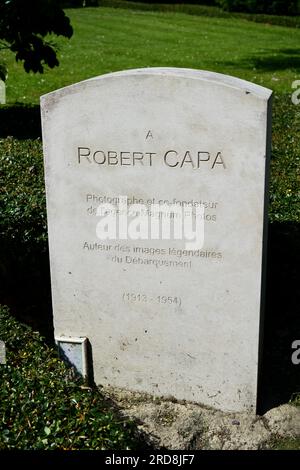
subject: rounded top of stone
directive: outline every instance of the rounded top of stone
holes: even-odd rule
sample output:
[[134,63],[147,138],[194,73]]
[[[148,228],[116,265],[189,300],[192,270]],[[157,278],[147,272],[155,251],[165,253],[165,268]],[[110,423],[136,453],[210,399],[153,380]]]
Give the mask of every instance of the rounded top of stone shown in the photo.
[[151,76],[174,77],[183,78],[191,80],[198,80],[213,83],[218,85],[237,89],[243,91],[247,94],[255,95],[256,97],[264,100],[268,100],[272,94],[272,90],[242,79],[224,74],[202,70],[185,68],[161,67],[150,67],[148,68],[132,69],[114,72],[97,76],[62,88],[41,96],[41,100],[52,98],[57,94],[61,96],[70,93],[75,92],[78,87],[84,86],[96,82],[129,77]]

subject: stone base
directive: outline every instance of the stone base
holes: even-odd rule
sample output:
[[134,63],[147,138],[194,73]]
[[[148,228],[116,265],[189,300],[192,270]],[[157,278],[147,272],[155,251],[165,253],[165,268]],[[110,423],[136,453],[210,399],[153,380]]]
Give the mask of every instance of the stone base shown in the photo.
[[145,394],[127,391],[113,387],[101,387],[102,393],[115,403],[122,414],[138,422],[141,433],[149,445],[157,449],[182,450],[257,450],[270,448],[273,442],[279,438],[300,438],[300,408],[287,404],[282,405],[269,411],[262,417],[249,412],[233,413],[227,413],[204,406],[183,401],[179,402],[173,399],[164,399]]

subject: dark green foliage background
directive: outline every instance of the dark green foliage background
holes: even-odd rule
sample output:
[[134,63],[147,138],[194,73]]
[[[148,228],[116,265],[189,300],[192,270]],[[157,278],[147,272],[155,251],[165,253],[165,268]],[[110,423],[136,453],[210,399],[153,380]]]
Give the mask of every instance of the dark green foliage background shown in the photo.
[[220,5],[224,9],[230,11],[236,11],[250,13],[262,13],[278,15],[292,15],[297,13],[298,9],[298,0],[216,0],[216,3]]
[[[274,15],[293,15],[298,13],[298,0],[131,0],[132,2],[136,2],[152,4],[168,4],[195,5],[220,6],[223,10],[246,13],[262,13]],[[79,0],[73,0],[73,3],[79,4],[83,2]],[[102,0],[98,0],[98,4],[102,5]]]
[[270,25],[279,25],[289,27],[300,27],[300,21],[299,12],[294,16],[281,15],[251,12],[243,10],[232,10],[224,9],[215,4],[209,5],[203,2],[175,2],[169,3],[165,1],[157,2],[153,0],[143,2],[143,0],[99,0],[99,5],[109,7],[126,9],[131,10],[183,13],[196,16],[203,16],[213,18],[232,18],[243,19],[259,23],[264,23]]

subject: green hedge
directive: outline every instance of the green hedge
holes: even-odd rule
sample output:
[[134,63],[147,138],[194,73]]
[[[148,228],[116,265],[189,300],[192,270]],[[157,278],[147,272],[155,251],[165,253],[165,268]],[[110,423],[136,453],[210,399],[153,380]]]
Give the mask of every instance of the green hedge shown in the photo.
[[156,3],[155,1],[149,3],[137,0],[128,1],[126,0],[99,0],[99,4],[100,6],[116,8],[128,9],[144,11],[155,11],[164,12],[183,13],[191,15],[199,16],[218,17],[230,17],[230,13],[222,10],[221,8],[214,6],[208,6],[204,4],[177,3],[159,2]]
[[[130,0],[134,2],[157,4],[161,3],[168,4],[177,4],[192,5],[190,4],[205,5],[216,6],[216,0],[167,0]],[[98,0],[98,3],[101,3],[101,0],[100,1]]]
[[45,204],[44,175],[43,170],[42,144],[41,139],[31,140],[18,140],[11,137],[5,139],[0,139],[0,211],[1,215],[0,222],[0,238],[1,244],[9,245],[15,249],[21,244],[26,252],[31,250],[32,245],[39,247],[41,251],[45,251],[46,247],[47,233],[47,226]]
[[6,365],[0,365],[0,450],[9,449],[37,450],[52,449],[70,450],[83,449],[134,449],[141,448],[142,444],[137,438],[136,429],[132,423],[121,418],[118,413],[109,406],[97,389],[93,390],[83,386],[81,379],[75,378],[71,371],[57,356],[56,352],[44,344],[42,338],[28,327],[19,323],[11,317],[6,307],[0,306],[0,339],[6,342],[7,354]]
[[298,0],[215,0],[224,10],[251,13],[264,13],[278,15],[293,15],[297,13],[298,9]]
[[300,218],[300,142],[299,135],[300,121],[299,106],[295,106],[291,101],[291,96],[288,94],[285,95],[275,96],[273,101],[272,150],[270,182],[270,196],[269,217],[271,222],[291,222],[300,223]]
[[199,4],[180,3],[176,4],[160,3],[143,3],[138,1],[116,0],[99,0],[99,5],[109,7],[145,11],[153,11],[179,13],[183,13],[191,15],[199,16],[242,19],[259,23],[299,28],[300,26],[300,16],[282,16],[266,14],[258,14],[226,11],[216,6],[210,6]]

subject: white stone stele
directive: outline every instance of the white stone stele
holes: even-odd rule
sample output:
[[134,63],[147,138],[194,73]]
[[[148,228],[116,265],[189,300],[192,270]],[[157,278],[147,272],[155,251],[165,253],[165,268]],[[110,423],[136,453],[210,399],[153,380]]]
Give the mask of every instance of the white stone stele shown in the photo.
[[4,83],[1,79],[0,81],[0,104],[5,104],[6,102],[6,88],[5,81]]
[[[115,386],[198,402],[224,410],[255,410],[256,405],[263,276],[266,217],[266,186],[270,139],[270,90],[239,79],[210,72],[171,68],[152,68],[119,72],[101,76],[49,93],[41,98],[54,321],[56,335],[88,337],[92,347],[95,383]],[[197,255],[185,254],[181,257],[168,253],[169,248],[184,249],[184,242],[180,240],[98,240],[95,227],[100,218],[91,212],[100,203],[91,199],[92,195],[109,198],[126,196],[144,201],[153,200],[212,202],[211,207],[205,208],[205,243]],[[134,253],[136,247],[163,250],[155,253]],[[133,151],[143,153],[143,161],[134,160]],[[200,151],[200,168],[194,168],[190,160],[196,161]],[[173,167],[164,164],[164,156],[170,149],[167,160]],[[219,151],[223,162],[213,163]],[[107,165],[109,151],[117,154],[110,161]],[[153,153],[150,167],[148,153]],[[187,151],[190,157],[182,164]]]

